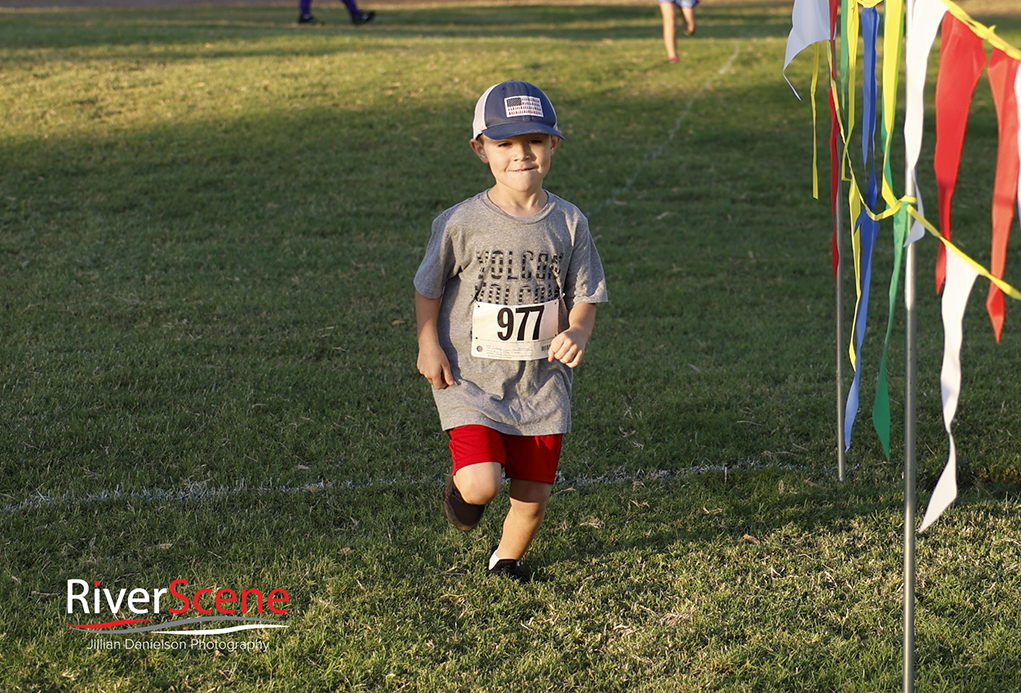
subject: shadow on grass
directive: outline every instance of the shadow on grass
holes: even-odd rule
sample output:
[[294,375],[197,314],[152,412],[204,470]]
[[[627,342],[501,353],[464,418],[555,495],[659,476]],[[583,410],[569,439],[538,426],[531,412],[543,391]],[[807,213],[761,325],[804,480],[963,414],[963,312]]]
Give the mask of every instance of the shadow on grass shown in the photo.
[[[219,122],[162,125],[103,138],[76,137],[0,143],[3,160],[17,162],[0,173],[6,197],[0,201],[2,280],[7,298],[4,373],[13,391],[0,405],[8,430],[0,454],[25,461],[3,483],[7,493],[60,493],[68,489],[173,486],[209,475],[215,485],[265,478],[300,484],[313,460],[326,481],[400,474],[434,454],[398,432],[431,432],[436,417],[415,371],[409,286],[433,215],[486,186],[487,173],[468,156],[461,131],[448,125],[468,118],[464,103],[281,110]],[[591,475],[611,469],[673,469],[701,461],[738,465],[771,455],[830,468],[832,459],[829,241],[825,211],[793,176],[773,177],[778,158],[812,160],[802,131],[768,112],[789,95],[780,82],[736,91],[719,87],[699,103],[668,156],[648,164],[625,205],[608,205],[591,219],[611,282],[613,302],[601,312],[595,359],[580,380],[576,414],[584,442],[575,452]],[[685,94],[639,98],[619,90],[564,101],[563,117],[573,128],[550,181],[551,189],[589,210],[616,194],[633,171],[618,162],[642,162],[676,123]],[[1006,468],[1019,421],[1006,409],[988,412],[982,429],[995,465]],[[938,301],[928,292],[920,300],[921,372],[938,372]],[[923,439],[939,441],[923,456],[924,474],[943,467],[937,391],[922,394]],[[968,397],[1003,396],[1003,383],[982,377]],[[1007,338],[999,350],[976,355],[974,365],[994,363],[1019,345]],[[448,161],[441,186],[429,171],[438,155]],[[980,329],[984,318],[978,310],[968,312],[969,329]],[[865,346],[877,362],[880,328]],[[861,440],[869,440],[866,405],[860,415]],[[749,118],[743,104],[753,104],[760,117]],[[872,443],[863,459],[881,459]],[[889,372],[901,371],[894,353]]]
[[[29,49],[118,48],[117,57],[170,61],[190,57],[177,52],[151,51],[145,48],[150,42],[180,46],[215,44],[201,52],[204,57],[327,55],[354,49],[336,42],[385,40],[415,38],[547,38],[586,42],[657,37],[661,25],[657,8],[618,6],[514,6],[387,11],[371,25],[356,30],[341,24],[315,28],[300,27],[283,19],[291,16],[282,9],[275,12],[258,8],[239,8],[236,23],[223,18],[224,10],[197,9],[186,13],[146,10],[39,13],[27,11],[0,13],[0,30],[6,50]],[[700,14],[698,37],[686,41],[719,39],[785,37],[790,32],[790,19],[781,13],[726,9]],[[297,52],[288,49],[270,50],[251,39],[293,38],[298,33],[308,42]],[[216,41],[248,43],[252,45],[230,49],[215,46]],[[140,47],[135,55],[123,49]]]

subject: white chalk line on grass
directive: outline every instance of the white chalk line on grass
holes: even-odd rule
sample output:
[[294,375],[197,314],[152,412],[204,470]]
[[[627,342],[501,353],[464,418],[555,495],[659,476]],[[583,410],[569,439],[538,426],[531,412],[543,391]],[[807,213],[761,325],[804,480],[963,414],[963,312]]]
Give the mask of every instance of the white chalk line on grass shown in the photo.
[[718,78],[729,72],[740,51],[740,44],[735,44],[734,50],[725,64],[690,97],[684,109],[660,146],[652,152],[641,162],[623,187],[615,191],[613,195],[588,212],[589,217],[604,209],[609,205],[618,203],[618,197],[629,192],[646,166],[662,155],[666,148],[673,140],[682,125],[689,116],[695,102],[708,90],[713,87]]
[[[330,482],[321,481],[302,485],[249,485],[243,480],[231,486],[209,486],[194,484],[178,488],[157,488],[134,490],[124,490],[119,487],[90,494],[80,494],[69,491],[59,495],[36,494],[17,502],[0,505],[0,514],[7,515],[53,507],[75,507],[111,502],[194,503],[244,496],[253,497],[279,495],[317,494],[353,490],[383,491],[387,489],[423,486],[439,486],[443,481],[434,476],[416,478],[400,478],[368,480],[361,482],[348,481]],[[677,481],[714,472],[728,474],[733,472],[769,470],[818,474],[826,471],[813,467],[791,464],[760,464],[753,462],[730,464],[705,464],[677,470],[641,470],[593,476],[584,475],[572,476],[557,475],[555,490],[575,489],[590,486],[606,486],[633,483],[648,483]]]

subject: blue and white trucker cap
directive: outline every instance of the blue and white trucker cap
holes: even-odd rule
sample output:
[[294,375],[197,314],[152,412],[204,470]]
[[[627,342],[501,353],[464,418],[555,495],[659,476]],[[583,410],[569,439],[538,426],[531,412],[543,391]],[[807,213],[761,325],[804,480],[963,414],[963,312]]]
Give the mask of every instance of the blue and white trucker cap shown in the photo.
[[483,134],[492,139],[503,139],[526,134],[545,133],[563,139],[563,134],[558,130],[556,113],[548,97],[537,87],[527,82],[515,81],[505,81],[488,88],[479,99],[475,107],[473,123],[473,140]]

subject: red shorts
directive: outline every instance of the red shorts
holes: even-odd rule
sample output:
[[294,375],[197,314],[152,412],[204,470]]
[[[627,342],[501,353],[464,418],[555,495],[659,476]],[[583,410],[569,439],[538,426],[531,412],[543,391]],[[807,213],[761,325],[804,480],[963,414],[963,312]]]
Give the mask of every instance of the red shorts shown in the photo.
[[466,425],[457,427],[448,431],[454,473],[469,465],[488,462],[499,462],[504,468],[507,478],[548,483],[554,483],[560,455],[563,435],[524,436],[505,434],[482,425]]

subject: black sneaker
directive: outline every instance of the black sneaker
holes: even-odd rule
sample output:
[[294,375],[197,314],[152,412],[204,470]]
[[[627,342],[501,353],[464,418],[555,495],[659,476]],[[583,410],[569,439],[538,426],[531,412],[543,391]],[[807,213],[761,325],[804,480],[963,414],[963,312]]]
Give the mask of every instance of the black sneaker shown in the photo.
[[310,15],[299,15],[297,22],[299,24],[320,25],[324,24],[318,20],[313,15],[309,14]]
[[[501,576],[523,583],[529,582],[529,577],[522,568],[520,560],[504,559],[500,559],[492,568],[488,568],[488,574],[492,575]],[[494,554],[496,549],[494,548]]]
[[351,15],[351,21],[353,25],[357,26],[365,24],[373,20],[375,15],[375,11],[370,11],[366,12],[361,12]]
[[481,521],[486,505],[478,505],[470,504],[464,501],[451,476],[447,478],[443,494],[443,502],[446,515],[451,524],[460,530],[466,532],[475,528]]

